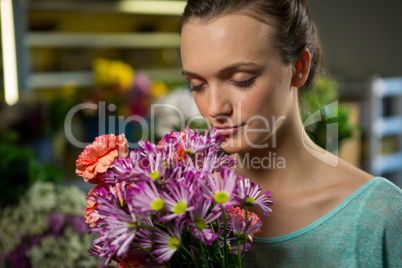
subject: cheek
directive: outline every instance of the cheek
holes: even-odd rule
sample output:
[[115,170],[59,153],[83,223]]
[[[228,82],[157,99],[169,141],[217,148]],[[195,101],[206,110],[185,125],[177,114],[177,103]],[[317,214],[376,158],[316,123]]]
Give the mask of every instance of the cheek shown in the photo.
[[203,97],[198,94],[194,94],[193,92],[193,98],[196,104],[201,115],[205,117],[208,107],[208,103]]
[[271,79],[260,87],[258,92],[251,98],[253,101],[252,105],[254,110],[260,110],[260,113],[269,116],[282,116],[288,106],[290,89],[286,85],[282,79]]
[[262,86],[254,92],[249,93],[242,103],[242,109],[245,113],[250,114],[265,116],[269,116],[274,111],[278,101],[278,97],[276,95],[275,89],[269,86]]

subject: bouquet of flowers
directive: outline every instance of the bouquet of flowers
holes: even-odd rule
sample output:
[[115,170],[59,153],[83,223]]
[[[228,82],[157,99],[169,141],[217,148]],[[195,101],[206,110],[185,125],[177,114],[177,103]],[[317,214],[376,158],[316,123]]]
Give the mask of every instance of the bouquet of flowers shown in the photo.
[[129,152],[126,138],[123,134],[116,136],[112,134],[100,136],[82,152],[76,163],[76,173],[86,181],[98,185],[89,191],[87,198],[86,217],[93,233],[99,233],[99,237],[92,242],[91,255],[106,258],[106,264],[113,260],[121,267],[244,267],[245,251],[250,250],[254,233],[259,231],[262,223],[256,214],[248,211],[249,206],[258,205],[267,216],[272,210],[268,207],[273,204],[269,197],[270,192],[261,193],[261,188],[248,179],[238,176],[234,168],[235,160],[220,149],[220,144],[226,139],[213,130],[202,135],[186,127],[182,132],[174,131],[164,136],[158,144],[140,140],[138,148]]

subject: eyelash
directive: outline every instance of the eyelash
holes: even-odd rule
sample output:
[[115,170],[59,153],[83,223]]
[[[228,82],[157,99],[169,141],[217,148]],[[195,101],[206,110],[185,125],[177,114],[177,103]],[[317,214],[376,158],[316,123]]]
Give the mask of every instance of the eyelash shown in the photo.
[[191,92],[200,90],[203,86],[203,83],[202,85],[194,87],[193,88],[190,84],[190,90]]
[[[256,77],[254,77],[248,80],[239,82],[233,81],[234,84],[238,87],[242,88],[251,86],[255,81]],[[204,85],[203,83],[202,85],[194,87],[193,86],[192,88],[190,84],[190,89],[191,92],[200,90]]]
[[234,82],[234,84],[238,87],[242,88],[244,87],[248,87],[252,85],[255,81],[256,77],[254,77],[250,79],[245,81],[238,82]]

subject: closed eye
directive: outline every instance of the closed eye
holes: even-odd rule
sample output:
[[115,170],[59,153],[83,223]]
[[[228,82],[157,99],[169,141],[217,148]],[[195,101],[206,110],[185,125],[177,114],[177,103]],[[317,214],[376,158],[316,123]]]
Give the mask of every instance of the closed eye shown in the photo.
[[233,82],[236,86],[241,88],[251,86],[255,81],[256,77],[254,77],[248,80],[237,82],[238,81],[233,81]]
[[198,86],[191,86],[191,83],[190,85],[190,90],[191,92],[200,90],[204,85],[205,84],[202,84]]

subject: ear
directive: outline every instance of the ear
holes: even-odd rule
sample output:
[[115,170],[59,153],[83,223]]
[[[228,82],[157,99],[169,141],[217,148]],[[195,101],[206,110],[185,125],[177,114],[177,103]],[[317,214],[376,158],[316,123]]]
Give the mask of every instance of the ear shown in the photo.
[[296,87],[298,88],[303,86],[307,80],[309,74],[311,61],[311,55],[308,49],[306,48],[299,56],[297,60],[294,65],[294,72],[292,80],[292,86]]

